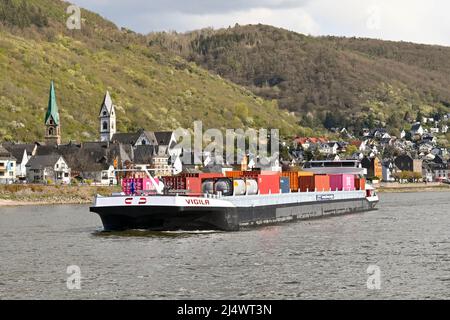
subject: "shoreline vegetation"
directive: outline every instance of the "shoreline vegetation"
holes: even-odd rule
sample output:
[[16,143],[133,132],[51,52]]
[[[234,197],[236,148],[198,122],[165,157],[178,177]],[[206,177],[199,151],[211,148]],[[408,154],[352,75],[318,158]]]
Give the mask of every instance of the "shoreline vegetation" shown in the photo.
[[101,186],[73,186],[69,185],[65,186],[57,185],[4,185],[0,186],[0,207],[5,206],[39,205],[77,204],[91,204],[96,194],[105,195],[109,195],[113,192],[120,192],[120,186],[109,187]]
[[[120,192],[120,186],[109,187],[101,186],[63,186],[53,185],[49,186],[45,185],[2,185],[0,188],[0,207],[9,206],[51,205],[74,204],[91,204],[96,194],[107,196],[113,192]],[[376,187],[379,193],[430,192],[450,191],[450,185],[441,183],[408,183],[404,184],[396,183],[382,183]]]
[[379,193],[397,193],[418,192],[433,192],[446,191],[450,191],[450,185],[442,183],[434,182],[429,183],[382,183],[376,187]]

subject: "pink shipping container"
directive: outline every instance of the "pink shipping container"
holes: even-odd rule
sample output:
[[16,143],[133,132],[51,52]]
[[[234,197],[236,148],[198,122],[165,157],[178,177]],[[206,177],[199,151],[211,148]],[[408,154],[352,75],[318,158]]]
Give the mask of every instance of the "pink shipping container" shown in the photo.
[[337,174],[333,175],[330,175],[330,186],[332,191],[351,191],[355,190],[355,176],[350,174]]
[[[126,178],[122,180],[122,190],[125,194],[130,195],[133,193],[132,190],[134,186],[134,193],[142,192],[155,191],[155,189],[149,178]],[[155,181],[158,185],[159,181],[156,177],[155,177]]]

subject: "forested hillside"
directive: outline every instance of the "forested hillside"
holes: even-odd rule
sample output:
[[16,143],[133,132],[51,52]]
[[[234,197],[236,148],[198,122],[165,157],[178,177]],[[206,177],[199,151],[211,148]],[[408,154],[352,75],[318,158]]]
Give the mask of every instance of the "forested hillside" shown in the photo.
[[366,39],[326,37],[312,37],[269,26],[262,25],[238,26],[231,28],[218,30],[206,29],[185,34],[167,33],[155,33],[148,36],[150,46],[161,47],[178,54],[238,84],[243,85],[256,94],[266,99],[276,99],[282,108],[296,113],[302,125],[313,128],[322,127],[345,126],[358,132],[362,127],[387,126],[397,131],[408,119],[415,119],[419,112],[429,115],[450,112],[450,48],[417,44]]
[[150,47],[146,37],[125,29],[119,29],[112,23],[91,12],[82,10],[82,30],[68,30],[66,26],[68,3],[58,0],[1,0],[0,8],[0,140],[29,141],[42,140],[44,132],[44,118],[51,78],[55,81],[57,99],[61,116],[63,140],[98,140],[98,113],[105,91],[109,90],[118,109],[118,129],[123,132],[132,131],[142,127],[151,130],[165,130],[191,126],[194,120],[203,120],[206,127],[224,128],[261,127],[270,128],[275,127],[290,135],[304,131],[297,125],[298,119],[285,111],[280,111],[276,101],[267,100],[254,95],[251,91],[211,73],[179,56],[157,47]]

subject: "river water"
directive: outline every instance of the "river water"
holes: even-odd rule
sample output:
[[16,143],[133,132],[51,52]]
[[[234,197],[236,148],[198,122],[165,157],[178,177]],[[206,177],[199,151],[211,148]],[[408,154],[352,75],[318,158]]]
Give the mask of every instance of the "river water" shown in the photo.
[[[380,210],[366,213],[286,224],[232,233],[211,232],[207,233],[152,233],[141,231],[111,234],[101,233],[101,219],[88,211],[88,206],[57,206],[0,208],[0,299],[415,299],[450,299],[450,192],[429,193],[381,194]],[[81,290],[67,289],[67,266],[78,265],[81,272]],[[368,290],[369,266],[379,271],[380,279],[370,283],[380,284],[379,290]]]

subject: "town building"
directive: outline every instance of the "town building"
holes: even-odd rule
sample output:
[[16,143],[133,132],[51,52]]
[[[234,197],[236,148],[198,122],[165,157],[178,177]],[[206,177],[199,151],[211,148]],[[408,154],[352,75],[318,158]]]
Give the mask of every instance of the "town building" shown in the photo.
[[62,184],[69,184],[71,181],[71,170],[62,156],[55,154],[50,155],[42,156],[33,156],[29,161],[26,166],[27,170],[27,182],[32,183]]
[[100,127],[100,139],[102,142],[111,141],[112,137],[116,132],[116,114],[115,107],[112,101],[109,91],[107,91],[105,95],[101,106],[99,115]]
[[6,149],[1,145],[0,146],[0,184],[9,184],[14,182],[16,178],[15,179],[16,165],[16,158]]
[[45,124],[46,128],[45,135],[45,140],[48,145],[57,145],[61,144],[61,130],[59,113],[53,80],[51,83],[47,111],[45,117]]
[[412,159],[414,158],[409,155],[405,154],[399,156],[395,158],[394,162],[396,167],[401,171],[409,171],[418,173],[422,173],[422,169],[423,161],[419,159]]
[[31,157],[35,154],[38,144],[17,144],[8,142],[3,144],[4,148],[9,151],[16,160],[16,168],[15,177],[17,181],[26,181],[26,165]]

